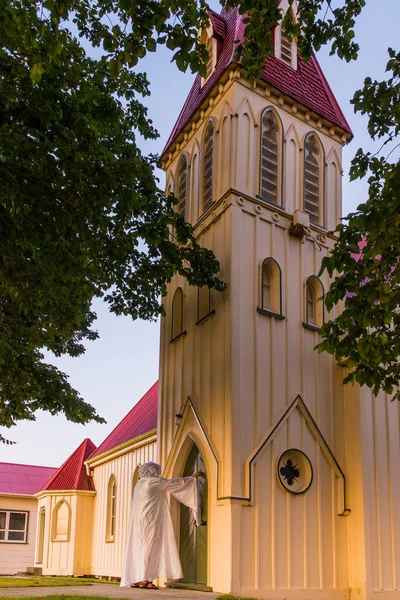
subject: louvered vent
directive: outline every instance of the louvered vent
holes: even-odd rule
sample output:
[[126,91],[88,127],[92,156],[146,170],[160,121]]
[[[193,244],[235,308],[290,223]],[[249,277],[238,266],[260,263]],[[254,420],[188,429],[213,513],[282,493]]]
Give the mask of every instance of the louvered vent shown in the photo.
[[282,30],[281,31],[281,60],[290,66],[292,66],[292,43],[289,39],[286,33]]
[[261,162],[261,171],[260,196],[271,202],[278,204],[278,134],[279,132],[277,123],[271,111],[264,113],[262,124]]
[[306,143],[305,148],[304,203],[304,211],[310,215],[310,221],[316,223],[320,223],[320,151],[314,136],[309,136]]
[[179,201],[177,205],[177,212],[185,218],[185,214],[187,194],[187,160],[185,155],[183,155],[180,161],[178,171],[177,185],[178,187],[177,192],[177,196]]
[[210,120],[204,138],[203,163],[203,211],[205,211],[212,205],[213,191],[213,149],[214,127],[212,122]]

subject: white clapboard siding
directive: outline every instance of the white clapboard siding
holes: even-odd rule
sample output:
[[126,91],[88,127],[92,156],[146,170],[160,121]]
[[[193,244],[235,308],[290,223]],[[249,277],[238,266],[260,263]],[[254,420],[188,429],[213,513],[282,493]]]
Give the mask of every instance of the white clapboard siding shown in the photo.
[[37,515],[37,502],[36,498],[30,496],[22,497],[17,497],[11,495],[0,494],[0,510],[23,511],[28,511],[28,522],[27,543],[12,543],[0,542],[0,574],[9,575],[13,575],[20,571],[25,572],[28,567],[34,567],[35,542]]

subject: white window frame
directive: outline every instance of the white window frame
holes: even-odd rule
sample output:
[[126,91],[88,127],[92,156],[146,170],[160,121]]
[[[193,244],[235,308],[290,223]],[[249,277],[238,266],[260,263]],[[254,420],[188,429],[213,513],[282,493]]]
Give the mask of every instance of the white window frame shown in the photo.
[[[0,513],[5,513],[6,516],[5,521],[5,528],[0,530],[2,532],[4,532],[4,539],[0,539],[0,543],[5,543],[22,544],[27,543],[28,525],[29,515],[29,511],[23,511],[4,509],[0,509]],[[10,522],[10,518],[11,514],[16,514],[20,515],[21,514],[25,515],[25,526],[24,530],[10,530],[9,526]],[[7,539],[10,532],[19,532],[24,531],[24,540],[11,540]]]
[[[282,59],[281,45],[283,24],[283,19],[275,30],[275,41],[274,45],[275,49],[275,57],[285,64],[285,65],[289,66],[295,70],[297,70],[298,65],[297,54],[297,42],[295,38],[292,39],[291,44],[291,64],[289,65],[286,61]],[[292,18],[295,19],[293,11],[292,12]]]
[[116,535],[115,536],[116,528],[116,511],[117,489],[117,485],[116,478],[114,474],[112,474],[109,479],[107,491],[107,511],[106,534],[106,542],[114,542]]

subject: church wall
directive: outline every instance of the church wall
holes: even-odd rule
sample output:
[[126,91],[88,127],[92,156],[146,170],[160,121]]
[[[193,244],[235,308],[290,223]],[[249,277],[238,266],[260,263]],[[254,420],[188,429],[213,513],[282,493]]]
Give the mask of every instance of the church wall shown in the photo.
[[34,562],[35,543],[37,516],[37,502],[36,498],[27,496],[25,497],[16,497],[13,495],[0,494],[0,510],[22,512],[28,511],[27,542],[22,544],[5,542],[0,544],[0,574],[13,575],[20,571],[25,572],[28,567],[32,567]]
[[[150,443],[144,443],[114,458],[112,454],[105,462],[98,464],[92,464],[94,484],[97,491],[94,505],[93,520],[93,529],[90,573],[95,575],[121,577],[121,573],[126,540],[127,529],[134,487],[134,480],[137,464],[143,464],[148,461],[157,461],[157,445],[154,441]],[[116,484],[116,499],[115,532],[113,541],[107,541],[107,519],[108,487],[111,476],[115,476]]]
[[390,397],[381,392],[376,399],[368,388],[360,388],[360,420],[363,434],[361,442],[362,470],[364,485],[366,559],[367,583],[367,597],[371,597],[383,591],[399,591],[400,587],[399,575],[400,571],[400,523],[398,517],[398,508],[400,504],[400,487],[398,475],[400,471],[400,442],[399,435],[400,411],[398,402],[390,402]]

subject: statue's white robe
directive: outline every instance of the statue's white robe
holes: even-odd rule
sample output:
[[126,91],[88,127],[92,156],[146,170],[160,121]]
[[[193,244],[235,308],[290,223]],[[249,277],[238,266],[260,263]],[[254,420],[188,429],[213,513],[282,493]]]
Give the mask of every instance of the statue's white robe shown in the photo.
[[144,477],[136,484],[132,501],[127,540],[120,585],[127,588],[133,583],[146,580],[151,581],[160,577],[171,579],[179,579],[183,577],[183,573],[175,540],[166,492],[170,492],[179,501],[192,509],[196,525],[200,524],[200,510],[198,496],[197,479],[192,477],[178,478],[169,480],[157,477]]

